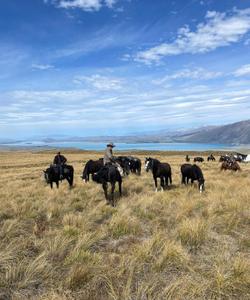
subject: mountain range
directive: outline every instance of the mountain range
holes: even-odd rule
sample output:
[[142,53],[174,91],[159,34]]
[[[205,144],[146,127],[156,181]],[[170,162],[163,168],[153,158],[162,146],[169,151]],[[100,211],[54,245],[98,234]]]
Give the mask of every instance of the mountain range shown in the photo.
[[29,139],[20,141],[8,140],[0,139],[0,144],[23,143],[28,143],[32,141],[37,141],[49,144],[56,142],[107,142],[112,141],[117,143],[121,142],[126,143],[169,143],[173,142],[184,143],[211,143],[218,144],[239,145],[250,144],[250,120],[246,120],[230,124],[217,126],[208,126],[190,130],[182,130],[171,132],[164,130],[153,132],[144,133],[142,134],[138,133],[133,135],[123,136],[103,136],[81,137],[75,136],[75,137],[63,135],[44,137],[33,137]]

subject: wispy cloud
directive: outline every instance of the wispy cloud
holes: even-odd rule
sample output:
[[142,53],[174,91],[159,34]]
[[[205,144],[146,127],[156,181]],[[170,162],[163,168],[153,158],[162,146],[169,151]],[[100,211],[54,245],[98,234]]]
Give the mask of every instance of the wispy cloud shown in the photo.
[[247,75],[250,76],[250,64],[247,64],[242,66],[234,72],[234,74],[236,77],[245,76]]
[[53,69],[54,67],[53,65],[49,64],[32,64],[31,66],[33,70],[44,70]]
[[244,10],[234,10],[230,13],[222,13],[214,11],[208,11],[205,17],[205,21],[198,24],[196,30],[192,31],[187,25],[178,30],[177,38],[172,43],[162,43],[156,46],[136,54],[135,60],[149,64],[153,62],[158,62],[163,58],[167,56],[178,55],[185,53],[203,53],[211,51],[219,47],[226,46],[239,41],[250,29],[250,9],[246,9]]
[[81,9],[85,11],[97,11],[101,9],[104,6],[111,8],[114,6],[117,1],[118,0],[54,0],[52,1],[46,0],[45,3],[51,2],[53,4],[57,7],[66,9],[70,9],[77,8]]
[[94,74],[96,75],[86,76],[79,76],[75,77],[74,82],[74,83],[79,84],[87,84],[94,88],[99,89],[97,90],[107,91],[114,90],[118,90],[122,89],[122,86],[124,82],[124,80],[120,78],[109,77],[100,75],[98,74]]
[[153,80],[153,83],[156,84],[162,84],[170,80],[183,79],[205,80],[214,79],[219,77],[222,76],[222,72],[216,72],[207,70],[203,68],[197,67],[192,69],[188,68],[182,69],[175,72],[171,74],[169,74],[160,79]]

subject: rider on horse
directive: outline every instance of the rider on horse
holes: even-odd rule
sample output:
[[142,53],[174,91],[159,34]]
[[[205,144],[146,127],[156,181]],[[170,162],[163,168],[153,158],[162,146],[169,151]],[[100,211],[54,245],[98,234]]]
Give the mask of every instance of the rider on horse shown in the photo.
[[103,163],[105,164],[103,165],[108,165],[113,164],[115,163],[115,159],[113,155],[113,148],[116,146],[112,143],[108,143],[110,144],[107,144],[107,147],[105,151]]
[[121,176],[123,175],[121,170],[121,166],[117,163],[114,156],[113,155],[113,148],[116,146],[111,142],[109,143],[108,143],[104,154],[104,158],[103,160],[104,166],[110,166],[112,165],[116,167],[121,175]]
[[57,166],[59,170],[60,175],[60,179],[64,178],[63,177],[63,167],[67,161],[66,157],[60,154],[62,153],[58,152],[56,156],[54,157],[53,164]]

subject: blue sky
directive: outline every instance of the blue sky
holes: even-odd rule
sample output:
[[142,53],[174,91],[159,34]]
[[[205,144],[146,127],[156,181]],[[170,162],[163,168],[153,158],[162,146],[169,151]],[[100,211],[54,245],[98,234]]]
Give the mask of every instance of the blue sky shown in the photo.
[[21,138],[33,136],[48,136],[62,134],[77,136],[100,135],[121,135],[165,129],[171,130],[191,128],[208,125],[217,125],[249,119],[250,111],[250,0],[202,0],[173,1],[163,0],[1,0],[0,5],[0,138]]

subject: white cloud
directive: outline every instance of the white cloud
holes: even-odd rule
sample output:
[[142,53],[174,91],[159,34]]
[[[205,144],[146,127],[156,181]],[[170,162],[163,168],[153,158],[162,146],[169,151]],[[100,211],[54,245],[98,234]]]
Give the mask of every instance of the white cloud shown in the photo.
[[134,60],[150,64],[153,62],[159,62],[163,57],[167,56],[178,55],[184,53],[203,53],[211,51],[219,47],[226,46],[239,41],[250,29],[250,9],[243,10],[233,10],[230,14],[215,12],[217,11],[208,11],[206,15],[204,23],[199,23],[195,31],[191,31],[188,25],[179,29],[177,37],[172,43],[163,43],[147,50],[138,52]]
[[116,78],[103,76],[98,74],[93,75],[88,77],[86,76],[81,76],[75,77],[74,82],[74,83],[79,84],[86,83],[99,90],[106,91],[114,90],[118,90],[122,89],[123,81],[121,78]]
[[41,70],[46,70],[54,68],[54,66],[49,64],[32,64],[31,66],[34,71],[34,69]]
[[163,78],[156,80],[153,81],[154,84],[162,84],[170,80],[181,79],[188,79],[203,80],[207,80],[216,78],[222,75],[222,73],[221,72],[217,72],[209,71],[199,67],[192,69],[187,68],[179,70],[172,74],[164,76]]
[[244,65],[235,71],[234,74],[236,77],[245,76],[249,76],[250,74],[250,64],[245,64],[247,65]]
[[[67,9],[73,8],[77,8],[81,9],[85,11],[96,11],[100,10],[103,6],[105,6],[109,8],[112,8],[117,1],[118,0],[56,0],[51,2],[53,3],[51,4],[55,4],[57,7]],[[44,2],[47,3],[48,1]]]

